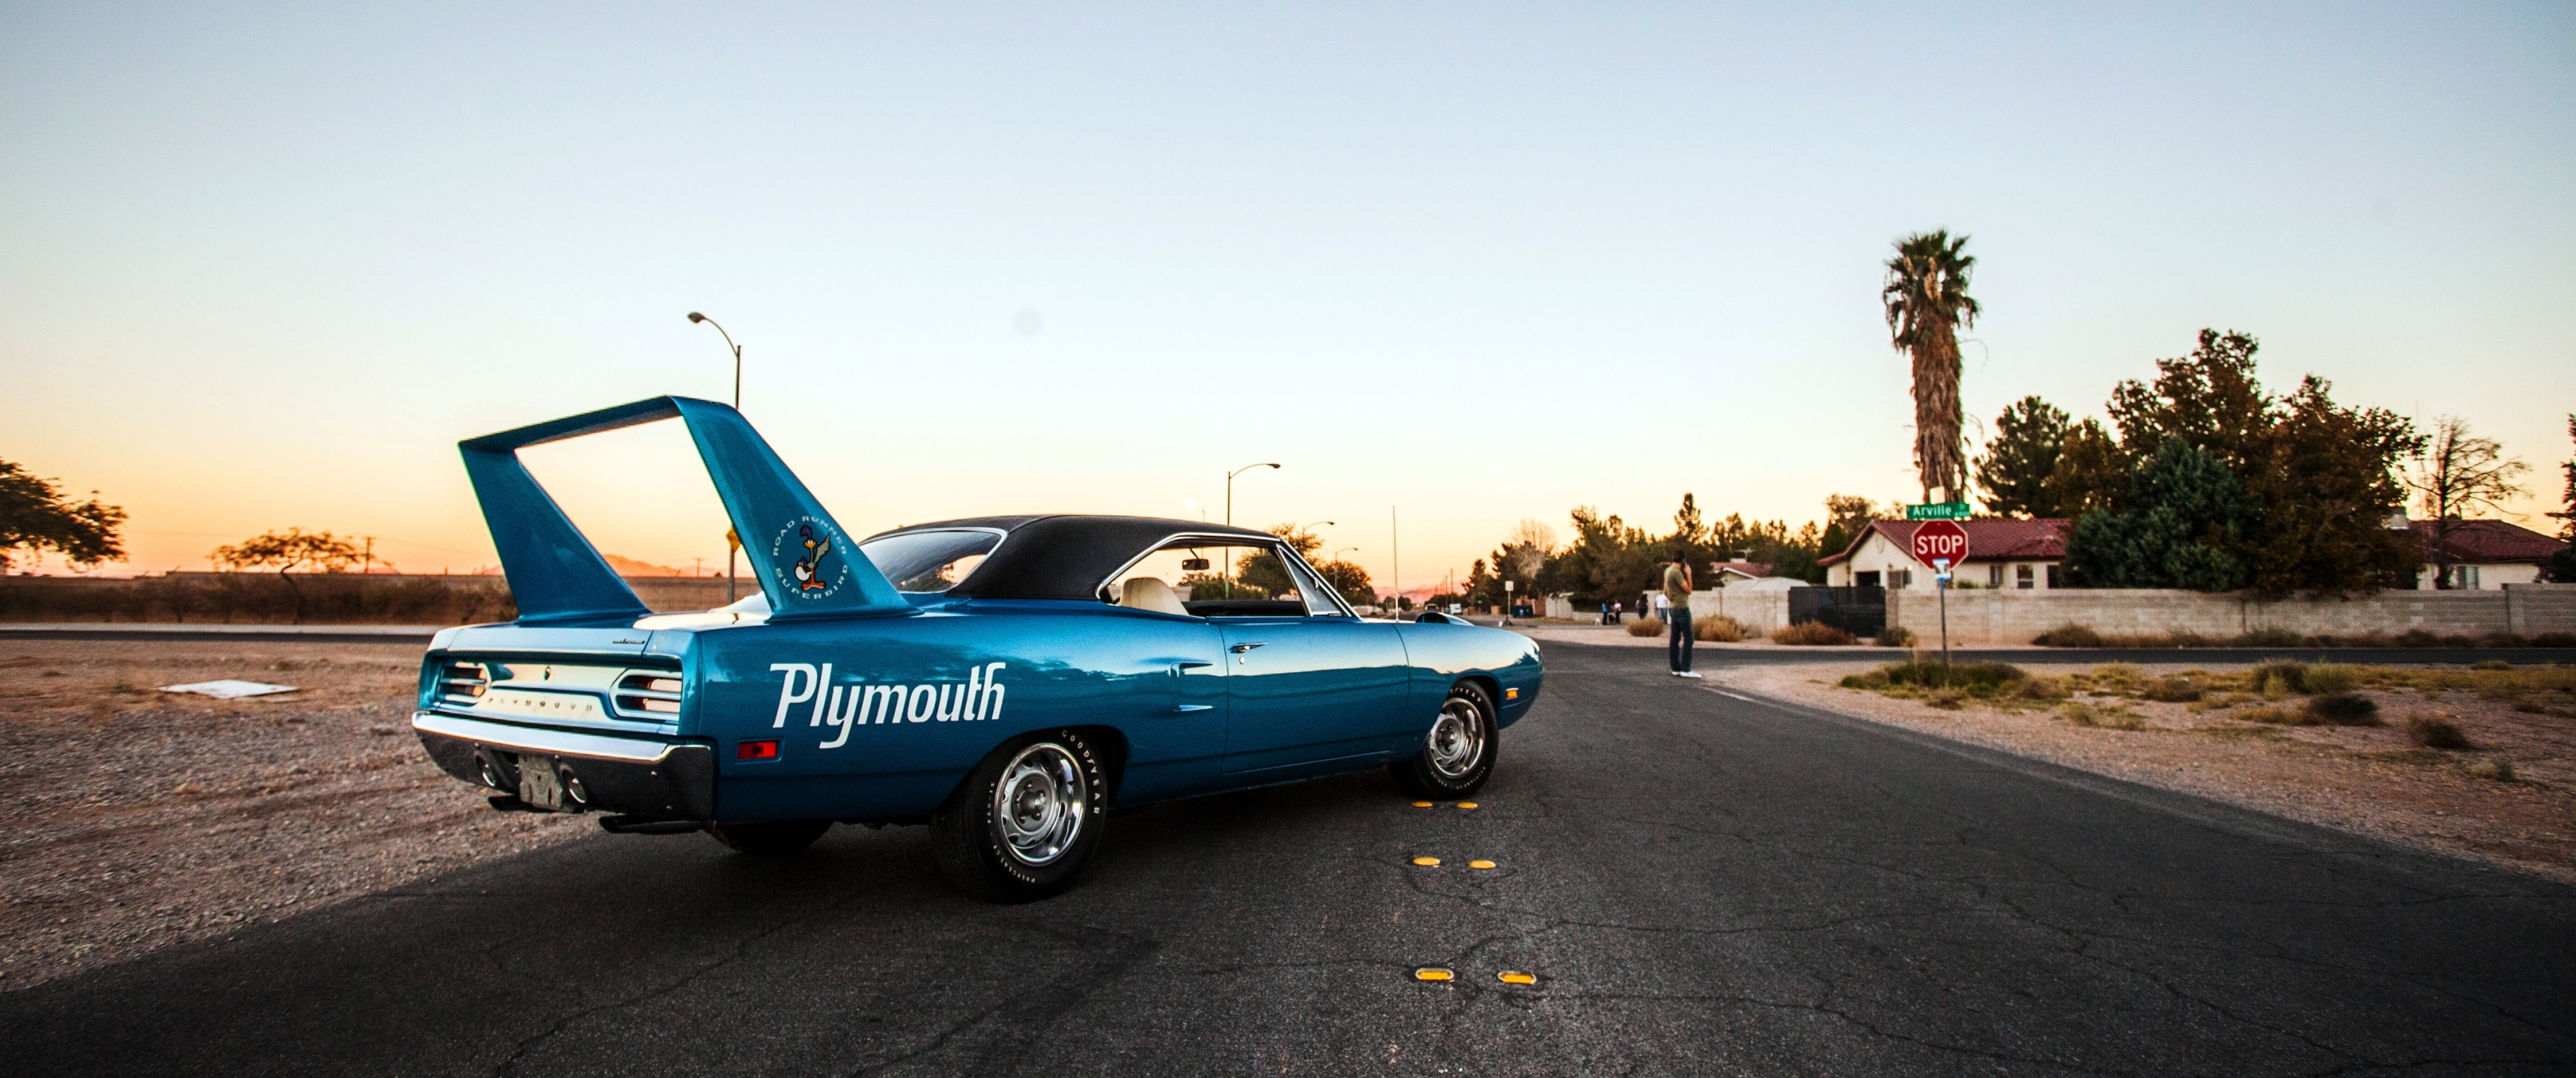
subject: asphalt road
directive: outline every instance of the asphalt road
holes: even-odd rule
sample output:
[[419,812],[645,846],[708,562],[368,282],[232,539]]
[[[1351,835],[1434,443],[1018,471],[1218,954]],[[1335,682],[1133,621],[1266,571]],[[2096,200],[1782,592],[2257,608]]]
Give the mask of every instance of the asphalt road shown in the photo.
[[[1053,902],[998,908],[958,898],[935,875],[918,829],[838,829],[803,860],[768,861],[727,854],[705,837],[600,836],[0,998],[0,1054],[13,1074],[1538,1074],[2565,1073],[2576,1068],[2576,890],[1878,727],[1747,699],[1663,676],[1657,651],[1550,645],[1550,685],[1537,713],[1505,735],[1502,767],[1475,810],[1411,807],[1376,773],[1203,800],[1118,819],[1087,883]],[[1413,979],[1433,964],[1457,972],[1445,985]],[[1498,983],[1503,969],[1535,973],[1534,986]]]

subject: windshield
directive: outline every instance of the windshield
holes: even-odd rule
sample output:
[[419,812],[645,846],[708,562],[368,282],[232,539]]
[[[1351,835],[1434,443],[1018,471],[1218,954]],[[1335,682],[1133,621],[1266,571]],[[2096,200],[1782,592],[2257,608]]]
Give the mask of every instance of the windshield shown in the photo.
[[902,592],[945,592],[964,579],[1001,540],[999,533],[977,530],[932,530],[893,534],[865,541],[858,548]]

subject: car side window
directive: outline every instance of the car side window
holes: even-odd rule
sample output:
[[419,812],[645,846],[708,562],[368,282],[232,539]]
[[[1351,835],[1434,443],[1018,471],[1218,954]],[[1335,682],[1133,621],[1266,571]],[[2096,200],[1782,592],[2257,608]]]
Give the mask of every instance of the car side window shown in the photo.
[[1230,542],[1188,536],[1147,554],[1101,586],[1100,599],[1109,604],[1203,617],[1339,616],[1346,613],[1328,588],[1302,561],[1275,542],[1232,537]]

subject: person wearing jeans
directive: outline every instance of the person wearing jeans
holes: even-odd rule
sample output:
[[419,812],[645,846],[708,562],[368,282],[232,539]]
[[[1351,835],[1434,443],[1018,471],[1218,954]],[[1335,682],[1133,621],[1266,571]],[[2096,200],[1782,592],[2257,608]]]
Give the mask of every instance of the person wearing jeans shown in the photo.
[[1660,595],[1667,602],[1668,634],[1668,665],[1673,676],[1697,679],[1702,677],[1691,670],[1694,642],[1689,603],[1692,581],[1687,549],[1676,547],[1672,563],[1665,569]]

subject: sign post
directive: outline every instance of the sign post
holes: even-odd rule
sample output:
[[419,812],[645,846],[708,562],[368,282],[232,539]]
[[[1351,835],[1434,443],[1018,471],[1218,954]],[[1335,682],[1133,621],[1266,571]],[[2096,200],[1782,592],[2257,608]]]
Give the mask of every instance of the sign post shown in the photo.
[[1941,613],[1942,650],[1946,667],[1951,661],[1946,622],[1946,592],[1952,578],[1951,567],[1965,560],[1969,552],[1968,538],[1963,529],[1948,520],[1932,520],[1918,526],[1911,540],[1911,553],[1916,560],[1934,567]]

